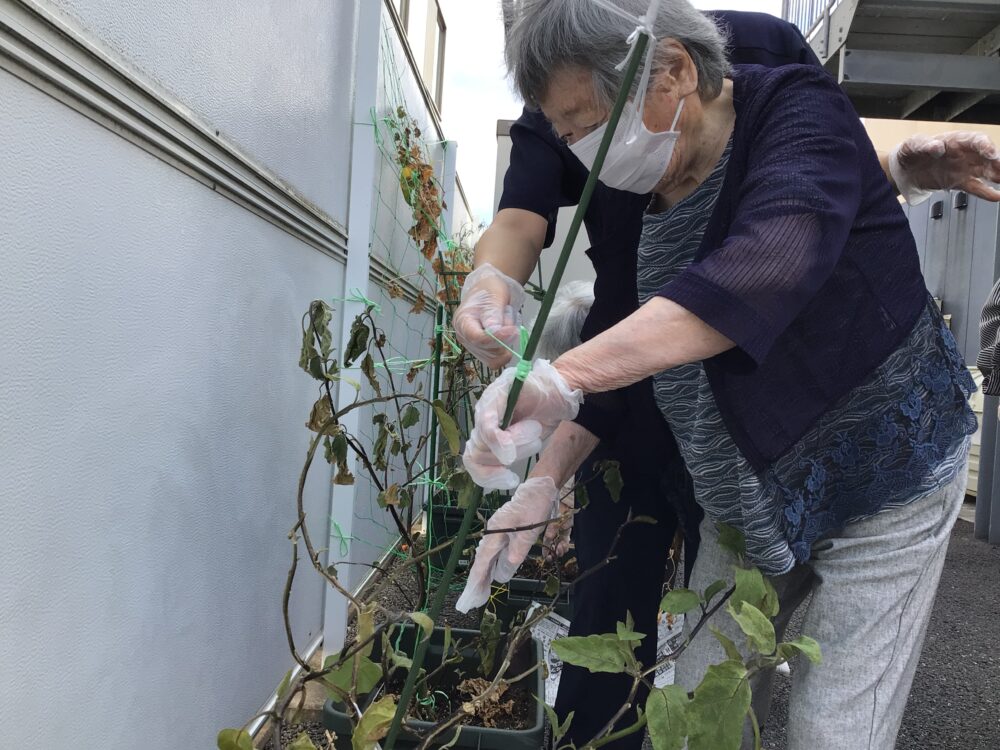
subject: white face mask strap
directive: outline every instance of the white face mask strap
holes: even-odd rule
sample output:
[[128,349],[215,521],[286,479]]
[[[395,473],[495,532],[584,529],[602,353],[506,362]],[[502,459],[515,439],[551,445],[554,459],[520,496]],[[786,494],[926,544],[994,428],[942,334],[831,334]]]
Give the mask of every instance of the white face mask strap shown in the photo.
[[651,76],[656,50],[657,40],[653,32],[658,14],[661,0],[651,0],[647,12],[644,16],[637,18],[623,10],[609,0],[590,0],[598,5],[636,24],[635,28],[627,38],[627,42],[630,46],[628,55],[616,66],[616,70],[622,71],[632,56],[642,34],[646,34],[649,38],[648,47],[643,72],[639,82],[635,104],[636,119],[630,124],[630,131],[627,135],[626,142],[632,142],[641,130],[645,99]]
[[686,99],[682,97],[679,101],[678,108],[674,119],[670,128],[671,132],[676,132],[680,117],[683,111]]

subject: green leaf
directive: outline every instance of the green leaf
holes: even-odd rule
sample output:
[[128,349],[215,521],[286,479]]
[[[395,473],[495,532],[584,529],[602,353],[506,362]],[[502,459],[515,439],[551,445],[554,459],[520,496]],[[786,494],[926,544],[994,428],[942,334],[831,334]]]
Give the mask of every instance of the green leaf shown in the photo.
[[252,738],[249,733],[242,729],[222,729],[217,736],[217,746],[218,750],[253,750]]
[[488,610],[484,610],[480,625],[481,635],[477,647],[480,659],[481,676],[489,678],[492,674],[495,661],[497,648],[501,637],[501,625],[495,613]]
[[569,637],[553,640],[550,647],[562,661],[585,668],[592,672],[611,673],[621,673],[625,671],[627,654],[629,654],[628,646],[619,641],[617,635],[591,635],[583,637]]
[[[303,320],[303,336],[300,354],[299,366],[314,378],[321,381],[325,381],[329,378],[324,363],[329,360],[332,349],[332,336],[329,327],[332,317],[332,309],[322,301],[317,300],[311,303],[309,310]],[[335,373],[337,368],[335,362],[330,368]],[[318,340],[320,349],[315,348]]]
[[408,670],[412,667],[412,659],[408,657],[404,652],[397,651],[393,648],[389,639],[385,639],[386,652],[392,664],[390,674],[396,669],[402,668]]
[[723,648],[728,659],[743,662],[743,656],[734,642],[718,628],[709,624],[709,630],[714,636]]
[[623,481],[620,470],[620,465],[618,461],[607,460],[598,462],[595,466],[598,472],[602,473],[604,483],[612,500],[616,503],[620,501],[621,494],[623,487]]
[[413,612],[409,614],[409,618],[421,628],[420,640],[423,641],[429,639],[434,629],[434,622],[428,615],[422,612]]
[[[324,669],[335,667],[321,679],[327,686],[332,687],[344,692],[350,692],[353,675],[353,665],[354,659],[349,659],[338,666],[334,666],[338,660],[338,655],[332,655],[324,661]],[[359,694],[366,694],[375,688],[383,676],[382,666],[368,658],[357,656],[358,664],[356,689]],[[340,701],[340,696],[335,691],[329,691],[331,697]]]
[[374,465],[376,469],[381,471],[387,469],[387,450],[390,433],[383,415],[383,419],[378,422],[378,430],[376,439],[373,446],[372,455]]
[[554,575],[549,575],[546,580],[543,590],[543,595],[550,598],[554,597],[559,593],[560,585],[560,579]]
[[558,717],[553,708],[547,704],[539,697],[535,695],[535,700],[542,705],[548,718],[552,733],[554,748],[562,738],[568,731],[576,711],[569,712],[564,723],[560,724]]
[[460,455],[461,444],[458,427],[451,415],[448,412],[443,402],[436,399],[433,403],[433,408],[438,420],[441,431],[449,445],[449,449],[454,456]]
[[366,351],[370,331],[360,315],[352,322],[349,341],[344,353],[344,366],[349,367]]
[[687,589],[674,589],[667,593],[663,598],[660,604],[660,609],[670,614],[677,615],[683,614],[699,607],[701,603],[701,597],[694,591]]
[[452,641],[452,633],[450,625],[446,623],[444,629],[444,634],[442,654],[442,664],[448,659]]
[[673,685],[652,690],[646,702],[646,713],[650,737],[654,750],[682,750],[687,734],[687,719],[686,714],[689,702],[686,691],[679,686]]
[[370,353],[366,353],[364,358],[360,367],[368,382],[377,396],[382,397],[381,386],[377,377],[374,360]]
[[629,642],[635,642],[643,640],[645,635],[634,631],[630,615],[626,623],[619,622],[616,624],[618,641]]
[[750,707],[751,695],[746,669],[741,662],[730,660],[717,665],[709,666],[706,675],[696,690],[687,711],[688,727],[688,750],[738,750],[741,744],[744,721]]
[[316,746],[313,743],[307,733],[303,732],[296,738],[292,744],[288,746],[288,750],[317,750]]
[[419,410],[414,405],[410,404],[403,412],[401,418],[401,424],[402,428],[406,429],[415,425],[419,422],[421,415]]
[[746,550],[745,539],[742,533],[730,526],[723,524],[718,524],[718,543],[721,548],[741,559],[746,555]]
[[757,568],[747,569],[736,567],[735,572],[735,591],[730,600],[730,605],[735,607],[744,602],[748,602],[763,611],[768,594],[762,573]]
[[747,601],[736,605],[729,603],[728,608],[729,612],[745,634],[756,651],[766,656],[773,654],[776,648],[776,636],[773,624],[761,611]]
[[793,641],[782,643],[778,648],[778,654],[782,659],[787,661],[797,652],[804,654],[812,663],[817,665],[822,663],[822,657],[820,644],[815,640],[807,636],[801,636]]
[[575,504],[578,509],[586,509],[589,504],[589,495],[585,484],[576,484],[574,488],[574,494]]
[[[375,629],[374,618],[375,605],[370,603],[362,606],[358,614],[356,642],[360,644],[372,638]],[[363,657],[370,657],[375,643],[372,641],[359,652]]]
[[765,595],[763,600],[758,608],[767,616],[772,619],[777,616],[780,610],[780,601],[777,593],[769,578],[764,577]]
[[330,329],[330,325],[332,321],[332,308],[320,299],[312,302],[310,307],[311,327],[315,335],[319,336],[320,352],[324,359],[329,359],[332,352],[333,337]]
[[348,452],[348,443],[346,435],[342,432],[338,432],[334,437],[331,445],[329,449],[329,457],[336,463],[337,471],[334,481],[335,485],[354,485],[354,478],[348,466],[347,460]]
[[333,459],[339,464],[346,463],[348,451],[348,442],[346,436],[343,432],[338,432],[333,438],[331,450]]
[[396,709],[394,696],[385,696],[365,710],[352,736],[352,750],[373,750],[377,742],[385,737],[388,732]]
[[290,685],[292,670],[288,670],[277,688],[276,694],[278,703],[282,701],[286,694]]
[[728,588],[728,584],[726,580],[720,579],[711,584],[705,591],[704,596],[704,602],[706,605],[710,605],[715,596]]

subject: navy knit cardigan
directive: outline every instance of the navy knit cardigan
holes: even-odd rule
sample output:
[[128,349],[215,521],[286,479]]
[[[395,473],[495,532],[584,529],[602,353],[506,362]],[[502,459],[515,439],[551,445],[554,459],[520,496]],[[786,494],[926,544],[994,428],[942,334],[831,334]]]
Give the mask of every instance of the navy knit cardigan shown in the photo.
[[[791,65],[776,69],[739,65],[733,74],[736,118],[731,155],[724,185],[695,263],[660,291],[735,342],[737,347],[704,363],[719,409],[734,440],[750,463],[760,470],[790,449],[818,418],[869,375],[907,337],[928,299],[909,224],[882,170],[872,144],[847,96],[825,72],[813,66]],[[579,421],[608,429],[624,415],[596,414],[615,400],[593,399],[590,418]]]

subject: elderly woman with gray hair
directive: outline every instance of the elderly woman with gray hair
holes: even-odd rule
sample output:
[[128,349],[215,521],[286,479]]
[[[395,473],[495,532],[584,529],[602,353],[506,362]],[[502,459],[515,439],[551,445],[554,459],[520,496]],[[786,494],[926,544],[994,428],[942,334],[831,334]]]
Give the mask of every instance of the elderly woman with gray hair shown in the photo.
[[[891,748],[894,744],[942,567],[949,534],[964,496],[969,440],[976,421],[967,401],[974,385],[924,285],[909,227],[859,119],[842,91],[823,71],[805,66],[729,68],[720,31],[685,0],[664,0],[651,24],[655,48],[647,74],[633,91],[600,178],[610,187],[653,196],[643,222],[637,273],[641,308],[621,323],[554,360],[536,360],[508,430],[500,427],[513,374],[509,370],[485,391],[476,408],[476,425],[464,453],[467,470],[485,487],[505,476],[507,465],[546,446],[530,477],[489,522],[493,529],[521,529],[551,518],[558,491],[601,437],[572,422],[585,394],[613,391],[653,375],[657,406],[676,437],[706,515],[692,589],[732,576],[731,563],[718,545],[717,522],[742,531],[748,559],[769,576],[781,599],[780,633],[789,615],[811,594],[803,628],[824,647],[824,663],[795,669],[788,730],[789,749]],[[647,2],[637,0],[523,0],[507,43],[508,67],[524,100],[537,105],[586,166],[592,163],[623,75],[618,64]],[[482,605],[492,580],[509,579],[539,533],[533,530],[490,535],[481,541],[460,608]],[[676,665],[678,682],[692,690],[710,664],[726,658],[718,643],[699,637]],[[769,687],[760,679],[754,685],[754,711],[766,719]],[[736,640],[733,623],[722,617],[717,625]]]

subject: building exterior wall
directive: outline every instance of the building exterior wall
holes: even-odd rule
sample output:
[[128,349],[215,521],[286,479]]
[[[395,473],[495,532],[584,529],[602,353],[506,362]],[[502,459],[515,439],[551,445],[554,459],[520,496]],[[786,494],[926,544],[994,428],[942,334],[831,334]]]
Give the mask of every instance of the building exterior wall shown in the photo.
[[[366,246],[371,225],[349,226],[355,123],[372,113],[355,111],[360,0],[321,2],[130,3],[127,8],[107,0],[47,0],[37,6],[0,0],[0,53],[13,49],[11,33],[37,21],[54,59],[83,66],[70,83],[39,54],[36,67],[0,54],[1,241],[5,261],[0,280],[0,404],[0,513],[5,525],[0,590],[0,680],[7,686],[5,746],[131,748],[138,740],[148,750],[213,747],[220,727],[241,725],[255,714],[290,666],[279,601],[291,554],[287,533],[293,524],[295,488],[310,435],[302,426],[317,389],[297,367],[301,316],[312,299],[333,300],[351,294],[345,266],[348,237],[359,235]],[[324,587],[307,571],[297,579],[289,612],[300,651],[315,643],[324,629],[343,629],[347,620],[324,623]],[[330,470],[322,461],[312,471],[305,501],[323,547],[331,511]],[[132,79],[160,106],[142,123],[112,106],[115,89]],[[404,84],[412,113],[434,133],[435,128],[411,70]],[[401,349],[413,357],[434,325],[427,314],[414,323],[423,338]],[[382,551],[357,547],[350,558],[367,565]],[[388,242],[386,254],[402,257],[405,231]],[[118,103],[146,106],[145,95],[128,90]],[[364,512],[369,499],[359,488],[349,512]],[[385,23],[382,35],[401,50],[393,25]],[[379,294],[374,275],[358,288]]]

